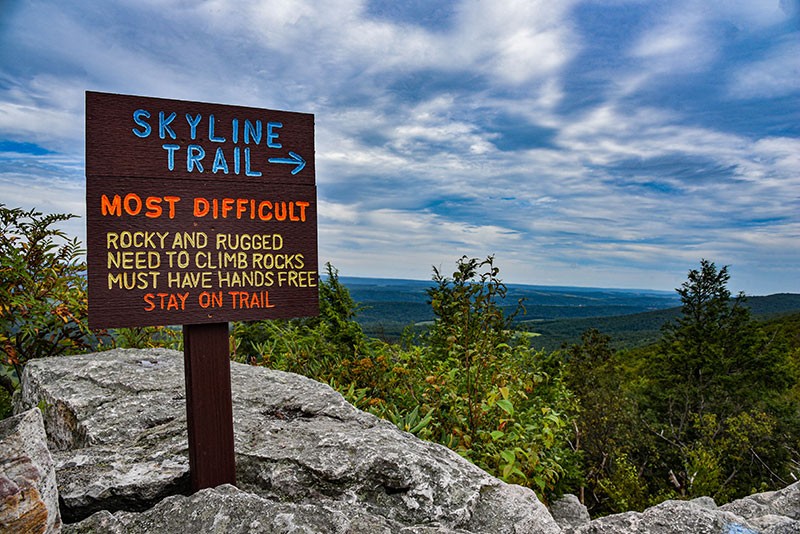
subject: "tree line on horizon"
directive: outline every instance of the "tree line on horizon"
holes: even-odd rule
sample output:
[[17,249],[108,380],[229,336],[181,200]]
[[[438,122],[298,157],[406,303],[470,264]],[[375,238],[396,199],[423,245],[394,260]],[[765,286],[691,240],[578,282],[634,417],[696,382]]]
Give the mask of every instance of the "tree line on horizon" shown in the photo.
[[[514,320],[521,307],[509,309],[503,301],[508,292],[493,257],[479,258],[458,258],[453,274],[434,268],[428,298],[434,318],[428,330],[408,333],[396,344],[367,336],[356,320],[359,309],[330,263],[319,287],[320,315],[312,318],[234,323],[230,334],[233,360],[294,372],[328,383],[358,407],[386,419],[421,438],[443,444],[501,479],[533,488],[545,501],[566,492],[577,494],[594,515],[642,509],[669,498],[713,497],[718,503],[793,483],[800,474],[800,314],[762,323],[753,319],[742,294],[733,297],[728,289],[729,271],[703,258],[677,291],[681,301],[680,315],[665,325],[657,342],[643,347],[615,349],[611,337],[594,328],[586,331],[580,341],[549,352],[530,347],[531,333],[516,329]],[[25,363],[32,359],[120,347],[181,346],[179,330],[155,327],[91,331],[87,325],[86,284],[79,243],[54,227],[72,216],[45,214],[0,206],[0,416],[6,416]]]

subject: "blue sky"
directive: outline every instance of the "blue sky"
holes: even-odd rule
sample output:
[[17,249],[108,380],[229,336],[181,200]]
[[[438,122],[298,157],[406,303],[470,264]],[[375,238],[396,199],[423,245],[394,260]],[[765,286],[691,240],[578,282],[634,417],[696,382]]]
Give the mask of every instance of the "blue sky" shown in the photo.
[[[91,90],[315,113],[320,261],[331,261],[343,275],[429,279],[434,265],[449,269],[462,254],[479,258],[493,253],[506,282],[672,290],[703,257],[731,268],[731,289],[753,295],[800,291],[800,7],[797,0],[595,1],[391,1],[387,0],[37,1],[0,1],[0,203],[84,215],[84,91]],[[83,218],[64,228],[84,239]]]

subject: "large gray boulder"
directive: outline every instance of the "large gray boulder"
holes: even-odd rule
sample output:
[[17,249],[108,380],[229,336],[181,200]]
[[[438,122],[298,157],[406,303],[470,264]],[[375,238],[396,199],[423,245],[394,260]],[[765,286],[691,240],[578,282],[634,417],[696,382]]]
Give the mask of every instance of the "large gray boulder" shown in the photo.
[[0,422],[0,532],[35,533],[55,533],[61,530],[61,522],[54,464],[46,443],[46,437],[41,414],[37,407],[1,421]]
[[188,453],[182,359],[180,353],[153,351],[116,351],[78,356],[42,359],[30,362],[23,373],[21,389],[15,397],[15,411],[41,404],[45,406],[44,419],[48,442],[55,462],[64,522],[73,522],[99,510],[145,510],[169,495],[189,492]]
[[[368,532],[394,532],[466,532],[494,534],[557,533],[561,531],[531,490],[501,482],[446,448],[419,440],[389,423],[354,408],[330,387],[297,375],[233,363],[231,369],[238,490],[230,487],[188,497],[188,461],[182,353],[160,349],[146,350],[118,350],[79,356],[32,361],[27,365],[15,404],[15,411],[46,403],[44,421],[55,462],[65,521],[78,521],[97,511],[104,511],[86,521],[107,523],[109,532],[148,532],[143,527],[158,512],[199,505],[208,517],[222,518],[233,506],[263,510],[300,523],[312,515],[340,526],[263,530],[267,532]],[[262,514],[241,512],[227,515],[225,531],[246,531],[251,518]]]

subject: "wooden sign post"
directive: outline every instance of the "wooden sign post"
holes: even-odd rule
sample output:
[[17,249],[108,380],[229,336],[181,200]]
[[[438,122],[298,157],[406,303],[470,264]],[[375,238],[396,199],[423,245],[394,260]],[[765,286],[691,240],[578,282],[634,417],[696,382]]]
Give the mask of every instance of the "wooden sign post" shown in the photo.
[[193,491],[226,483],[235,484],[234,438],[233,433],[228,328],[228,322],[197,325],[183,325],[188,443],[189,447],[190,480]]
[[90,327],[103,328],[183,324],[190,468],[193,490],[235,482],[228,321],[287,318],[318,315],[317,228],[313,115],[283,111],[92,92],[86,92],[87,255]]

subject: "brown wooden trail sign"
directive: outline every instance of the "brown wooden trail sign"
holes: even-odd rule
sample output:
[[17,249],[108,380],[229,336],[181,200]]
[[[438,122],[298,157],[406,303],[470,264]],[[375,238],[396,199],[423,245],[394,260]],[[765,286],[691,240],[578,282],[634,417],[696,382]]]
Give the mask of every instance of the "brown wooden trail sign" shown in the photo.
[[93,92],[86,92],[86,176],[89,325],[98,328],[183,324],[190,462],[193,489],[235,482],[228,335],[228,321],[285,318],[318,315],[317,205],[315,179],[313,114]]
[[314,162],[313,115],[231,106],[86,92],[87,239],[89,279],[89,319],[91,327],[122,327],[173,324],[192,324],[314,315],[318,312],[316,195]]

